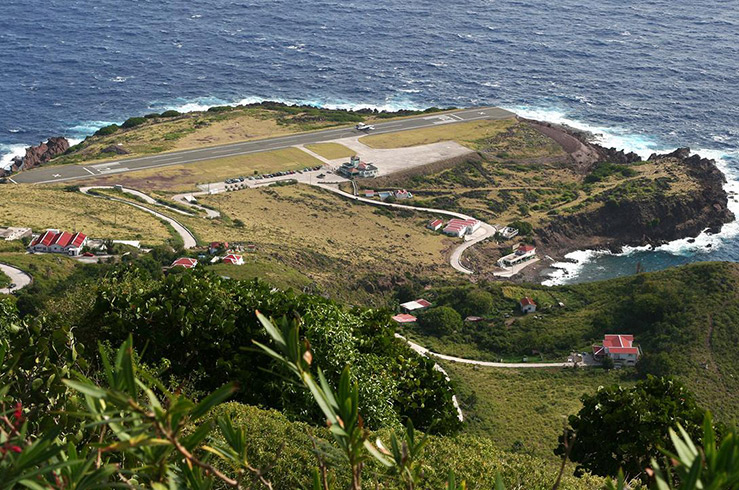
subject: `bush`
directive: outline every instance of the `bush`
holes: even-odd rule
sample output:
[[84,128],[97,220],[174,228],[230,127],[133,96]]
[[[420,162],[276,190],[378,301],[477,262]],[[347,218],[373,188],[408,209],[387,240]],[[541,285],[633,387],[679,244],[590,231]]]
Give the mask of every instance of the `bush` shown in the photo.
[[124,122],[121,127],[125,129],[136,127],[145,123],[148,120],[144,117],[131,117]]
[[168,110],[161,113],[160,117],[164,118],[168,118],[177,117],[181,115],[182,114],[178,111],[174,110]]
[[93,136],[104,136],[112,134],[116,132],[120,129],[118,125],[116,124],[111,124],[111,125],[101,128],[93,134],[95,135]]
[[447,335],[459,331],[463,325],[463,320],[460,314],[452,308],[447,306],[442,306],[430,309],[423,313],[418,318],[418,322],[421,327],[438,333],[442,335]]
[[533,227],[530,223],[523,221],[519,220],[513,222],[508,225],[509,227],[519,229],[519,236],[530,236],[533,231]]

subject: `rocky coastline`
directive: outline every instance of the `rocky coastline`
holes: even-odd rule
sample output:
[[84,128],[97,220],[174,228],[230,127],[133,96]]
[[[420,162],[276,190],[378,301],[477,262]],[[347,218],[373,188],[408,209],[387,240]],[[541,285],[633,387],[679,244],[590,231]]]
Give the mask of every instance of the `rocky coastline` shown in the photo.
[[70,147],[69,141],[63,137],[51,137],[48,141],[26,148],[24,156],[15,157],[12,161],[11,166],[5,169],[0,169],[0,176],[8,176],[19,171],[38,167],[47,163],[53,158],[66,152]]

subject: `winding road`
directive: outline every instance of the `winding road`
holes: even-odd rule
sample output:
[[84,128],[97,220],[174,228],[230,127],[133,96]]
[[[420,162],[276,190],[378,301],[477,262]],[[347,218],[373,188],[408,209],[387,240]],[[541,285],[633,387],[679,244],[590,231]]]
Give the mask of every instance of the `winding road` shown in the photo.
[[[476,219],[472,217],[461,213],[438,209],[419,207],[394,203],[389,203],[361,197],[350,194],[328,184],[312,184],[337,194],[343,197],[373,205],[431,213],[438,215],[443,215],[463,219]],[[455,249],[450,256],[450,263],[453,268],[458,271],[467,274],[473,274],[473,271],[467,268],[461,264],[461,259],[465,250],[478,243],[496,234],[496,228],[484,222],[480,221],[481,225],[478,230]]]
[[[110,186],[91,186],[89,187],[81,187],[80,192],[93,197],[117,201],[134,207],[151,214],[171,225],[174,229],[181,237],[183,241],[183,248],[190,249],[197,246],[197,241],[193,233],[183,225],[174,219],[140,204],[115,197],[90,194],[89,191],[96,189],[110,189]],[[132,189],[124,189],[124,191],[132,194],[146,196],[145,200],[148,202],[153,201],[157,204],[150,196]],[[182,214],[189,214],[182,211],[178,210]],[[166,209],[175,209],[168,207]]]
[[0,263],[0,271],[1,271],[10,278],[11,284],[14,284],[14,287],[0,288],[0,294],[11,294],[29,285],[32,281],[32,277],[22,270],[10,265]]
[[589,367],[593,365],[586,363],[569,361],[557,363],[508,363],[484,361],[474,360],[436,353],[412,341],[401,335],[396,333],[395,336],[405,341],[413,350],[421,355],[429,357],[434,357],[451,362],[476,365],[479,366],[501,368],[546,368],[569,367]]

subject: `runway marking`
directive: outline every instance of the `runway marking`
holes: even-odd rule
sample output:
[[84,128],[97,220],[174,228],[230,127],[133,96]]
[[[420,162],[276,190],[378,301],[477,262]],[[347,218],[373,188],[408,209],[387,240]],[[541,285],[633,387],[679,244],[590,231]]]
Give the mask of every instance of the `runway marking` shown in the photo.
[[57,178],[61,177],[61,174],[53,174],[52,176],[53,178]]
[[108,167],[118,165],[121,163],[119,162],[108,162],[106,163],[92,165],[93,168],[97,169],[100,167]]
[[86,171],[92,175],[97,175],[94,173],[86,167],[84,166],[81,167],[81,168]]
[[453,118],[460,121],[464,120],[464,119],[454,114],[450,114],[449,117]]

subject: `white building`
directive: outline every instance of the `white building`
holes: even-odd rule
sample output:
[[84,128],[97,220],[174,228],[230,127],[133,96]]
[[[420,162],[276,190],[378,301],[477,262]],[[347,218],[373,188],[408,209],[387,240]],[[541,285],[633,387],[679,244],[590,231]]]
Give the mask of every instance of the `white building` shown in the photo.
[[524,244],[519,244],[512,253],[503,257],[498,260],[498,266],[503,268],[512,267],[527,262],[536,258],[536,246]]
[[50,229],[33,239],[28,248],[29,252],[44,253],[61,253],[73,256],[80,255],[81,250],[87,242],[87,236],[81,233],[62,232],[58,230],[52,230]]
[[537,304],[532,298],[528,297],[523,297],[519,302],[521,309],[522,313],[527,314],[532,313],[536,311]]

